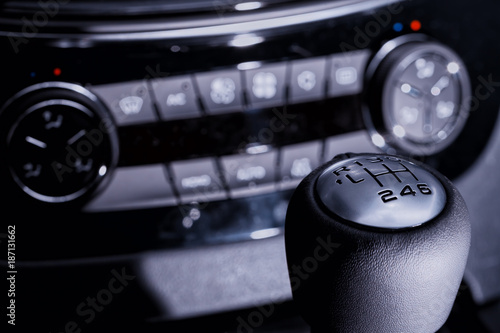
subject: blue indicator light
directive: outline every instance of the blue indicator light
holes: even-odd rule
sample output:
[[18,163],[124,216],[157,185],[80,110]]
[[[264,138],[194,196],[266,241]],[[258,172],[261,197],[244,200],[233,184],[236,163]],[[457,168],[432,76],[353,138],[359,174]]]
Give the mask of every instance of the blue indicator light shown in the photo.
[[393,26],[393,30],[397,32],[401,32],[403,29],[403,24],[399,22],[397,24],[396,22]]
[[35,72],[31,72],[30,75],[33,79],[36,75],[36,73]]

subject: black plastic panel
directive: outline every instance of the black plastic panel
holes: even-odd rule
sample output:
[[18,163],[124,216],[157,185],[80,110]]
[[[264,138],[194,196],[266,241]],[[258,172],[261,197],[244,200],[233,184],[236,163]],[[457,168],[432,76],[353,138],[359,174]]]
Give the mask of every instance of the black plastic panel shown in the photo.
[[[492,141],[488,147],[498,117],[500,77],[498,36],[500,4],[491,0],[463,1],[413,0],[377,9],[346,12],[347,14],[284,27],[254,29],[261,42],[245,47],[230,46],[236,34],[229,30],[208,36],[160,37],[156,34],[118,35],[121,30],[129,31],[141,26],[144,31],[167,20],[158,12],[155,16],[141,15],[140,21],[128,22],[122,11],[120,21],[99,22],[89,19],[81,26],[66,27],[62,36],[59,27],[72,22],[64,15],[58,16],[48,24],[26,25],[15,19],[27,14],[12,1],[3,3],[1,9],[10,8],[0,20],[1,80],[0,106],[25,87],[44,82],[59,81],[74,83],[90,89],[102,85],[135,81],[150,82],[154,80],[236,68],[241,63],[260,62],[264,64],[284,63],[364,49],[373,54],[387,41],[402,35],[420,33],[453,49],[466,64],[471,80],[472,111],[463,131],[454,144],[439,154],[425,158],[412,155],[436,168],[463,188],[473,219],[473,244],[466,278],[476,302],[486,302],[498,297],[499,233],[498,177],[484,178],[484,172],[495,173],[500,147]],[[99,282],[107,283],[111,267],[102,268],[101,263],[115,255],[121,258],[149,253],[170,255],[170,251],[193,253],[205,246],[221,247],[245,244],[242,248],[259,247],[258,242],[252,242],[252,233],[258,231],[281,232],[284,221],[283,211],[292,191],[279,189],[255,196],[175,206],[94,213],[83,212],[81,203],[70,207],[49,206],[27,199],[11,180],[6,161],[0,156],[1,209],[4,215],[0,224],[4,231],[9,224],[17,224],[19,260],[29,266],[60,259],[47,266],[34,267],[23,286],[28,291],[33,285],[39,300],[48,295],[38,285],[53,286],[62,304],[68,303],[67,318],[71,319],[75,308],[85,297],[100,290]],[[285,149],[291,145],[314,141],[328,142],[329,146],[335,146],[335,136],[365,129],[361,111],[367,97],[366,90],[359,94],[287,105],[286,111],[296,116],[288,126],[268,140],[259,140],[259,134],[276,115],[273,107],[246,108],[221,114],[211,114],[200,108],[199,117],[162,121],[156,105],[158,122],[120,127],[118,131],[120,144],[119,167],[160,165],[168,169],[171,162],[237,155],[246,144],[266,145],[273,149]],[[144,318],[168,319],[169,311],[157,309],[142,285],[132,292],[148,309],[133,313]],[[73,267],[80,265],[85,260],[84,275],[77,268],[66,284],[47,283],[59,274],[62,266]],[[229,278],[237,279],[238,269],[263,266],[258,257],[253,264],[232,259]],[[233,304],[234,310],[273,302],[272,298],[248,305],[256,300],[248,293]],[[207,14],[223,23],[226,18],[237,19],[241,13],[224,11],[221,18],[212,7]],[[229,313],[230,323],[212,331],[236,330],[238,314]],[[74,295],[64,293],[93,279],[93,285]],[[259,295],[271,292],[266,286],[255,285]],[[271,250],[284,254],[282,244],[276,241]],[[185,321],[180,320],[169,327],[193,327]],[[420,20],[421,28],[415,32],[409,25],[414,20]],[[281,271],[278,283],[287,285],[286,272]],[[207,278],[217,280],[217,272],[211,272]],[[235,292],[246,285],[235,283]],[[71,16],[75,8],[67,7],[67,14]],[[401,23],[401,30],[393,28],[395,23]],[[273,1],[275,8],[279,8],[281,2]],[[198,1],[204,6],[212,1]],[[196,20],[198,16],[189,14],[189,18]],[[211,322],[206,317],[199,322]],[[48,314],[42,311],[37,318]],[[284,110],[285,104],[275,109]]]

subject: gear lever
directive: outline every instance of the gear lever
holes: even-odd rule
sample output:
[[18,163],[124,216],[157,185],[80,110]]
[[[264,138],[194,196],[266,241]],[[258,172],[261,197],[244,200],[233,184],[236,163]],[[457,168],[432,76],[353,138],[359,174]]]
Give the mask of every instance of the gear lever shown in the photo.
[[463,199],[451,182],[436,171],[424,165],[397,156],[370,154],[346,154],[337,156],[331,161],[315,170],[301,182],[291,199],[287,213],[285,232],[287,259],[293,296],[303,317],[311,326],[313,332],[406,332],[431,333],[437,331],[445,322],[452,308],[464,271],[470,243],[470,231],[469,216]]

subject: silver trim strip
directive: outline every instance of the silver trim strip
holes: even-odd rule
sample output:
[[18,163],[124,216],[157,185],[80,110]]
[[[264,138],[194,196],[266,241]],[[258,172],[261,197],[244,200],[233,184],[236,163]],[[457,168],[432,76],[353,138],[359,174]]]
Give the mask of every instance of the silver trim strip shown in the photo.
[[[218,17],[209,19],[201,20],[197,27],[192,27],[193,20],[185,21],[175,24],[178,28],[172,28],[172,24],[166,23],[161,30],[144,30],[153,28],[145,24],[136,26],[143,28],[139,32],[109,32],[110,26],[92,27],[89,32],[72,34],[40,33],[32,38],[45,39],[84,39],[88,41],[130,41],[153,40],[182,38],[205,37],[240,34],[315,22],[340,17],[389,5],[407,0],[346,0],[344,1],[334,1],[327,4],[314,4],[305,8],[301,7],[301,11],[291,9],[287,11],[277,11],[255,14],[249,14],[245,16],[229,16],[225,18]],[[1,31],[0,36],[19,37],[24,37],[22,32],[9,32]],[[125,29],[113,29],[117,31],[122,31]]]
[[2,108],[0,108],[0,113],[10,105],[15,100],[19,99],[23,96],[39,90],[54,89],[63,89],[72,91],[84,96],[88,98],[94,102],[99,102],[98,97],[88,90],[82,86],[77,84],[69,83],[61,81],[48,81],[29,86],[25,88],[17,93],[12,97],[8,99]]

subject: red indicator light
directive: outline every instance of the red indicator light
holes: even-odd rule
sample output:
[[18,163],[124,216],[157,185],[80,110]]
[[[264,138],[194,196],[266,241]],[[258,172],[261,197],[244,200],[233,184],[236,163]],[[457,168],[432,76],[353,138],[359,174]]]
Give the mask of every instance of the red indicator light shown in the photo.
[[419,31],[422,27],[422,26],[421,22],[417,20],[413,20],[410,24],[410,28],[414,31]]
[[62,72],[60,68],[56,68],[53,70],[53,74],[56,76],[60,76]]

